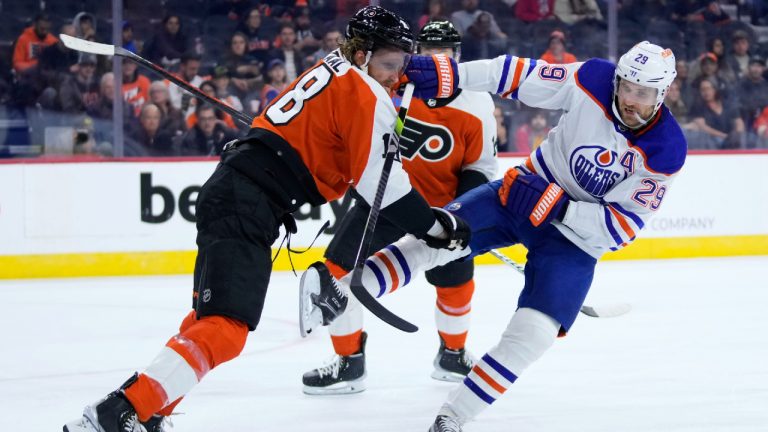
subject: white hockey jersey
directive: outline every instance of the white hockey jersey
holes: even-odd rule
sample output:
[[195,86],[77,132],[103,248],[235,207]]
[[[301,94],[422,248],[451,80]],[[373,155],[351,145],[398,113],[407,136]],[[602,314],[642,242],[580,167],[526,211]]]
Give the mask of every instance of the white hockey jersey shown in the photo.
[[558,123],[526,162],[527,168],[550,182],[556,182],[572,199],[562,222],[553,223],[563,235],[586,252],[597,258],[607,251],[616,250],[630,244],[659,208],[676,174],[684,164],[687,148],[681,129],[666,107],[662,106],[654,118],[643,128],[633,131],[626,128],[615,118],[611,107],[613,95],[614,64],[600,59],[592,59],[585,62],[562,65],[508,55],[490,59],[459,64],[459,86],[465,89],[498,93],[503,97],[517,99],[531,107],[565,110]]

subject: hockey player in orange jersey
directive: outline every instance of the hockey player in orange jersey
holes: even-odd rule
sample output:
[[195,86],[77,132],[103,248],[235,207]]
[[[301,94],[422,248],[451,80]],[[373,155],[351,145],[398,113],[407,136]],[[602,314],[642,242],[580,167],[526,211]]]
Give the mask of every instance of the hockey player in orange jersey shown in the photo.
[[[290,214],[304,204],[319,205],[342,196],[352,186],[364,200],[372,203],[384,162],[385,141],[394,128],[396,114],[387,87],[397,83],[412,51],[413,38],[410,28],[399,16],[379,7],[364,7],[349,20],[346,43],[300,76],[255,119],[247,136],[226,146],[219,165],[199,193],[196,207],[198,252],[194,275],[193,310],[183,320],[178,334],[172,337],[148,367],[101,400],[85,408],[82,417],[65,425],[64,432],[162,432],[163,419],[210,370],[240,355],[249,331],[254,330],[259,322],[271,271],[271,245],[277,240],[280,223],[295,233],[296,226]],[[467,225],[441,209],[432,209],[410,184],[401,164],[394,163],[382,204],[382,216],[437,247],[453,247],[467,243]],[[448,69],[440,79],[450,81],[455,71]],[[436,88],[415,94],[428,97],[438,92]]]
[[[441,207],[463,193],[495,177],[497,166],[495,155],[496,135],[493,99],[486,93],[460,91],[447,99],[413,100],[400,142],[401,159],[413,185],[431,205]],[[461,381],[473,367],[473,360],[465,350],[474,286],[472,261],[456,261],[426,273],[427,280],[437,288],[435,315],[440,344],[434,363],[433,378],[446,381]],[[367,336],[363,331],[363,313],[361,307],[351,307],[328,327],[336,355],[329,364],[307,372],[303,377],[304,393],[317,395],[355,393],[365,390],[365,344]],[[358,200],[343,219],[325,255],[325,263],[339,280],[352,269],[370,208],[363,200]],[[417,37],[417,51],[422,55],[445,54],[459,61],[461,36],[449,21],[436,21],[425,24]],[[377,223],[371,250],[378,250],[405,234],[401,228],[385,219],[380,219]]]

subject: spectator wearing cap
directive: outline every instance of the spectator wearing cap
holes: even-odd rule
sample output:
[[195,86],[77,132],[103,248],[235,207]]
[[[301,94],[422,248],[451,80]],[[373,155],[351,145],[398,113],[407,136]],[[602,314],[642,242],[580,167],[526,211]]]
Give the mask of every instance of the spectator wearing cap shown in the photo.
[[526,23],[531,23],[546,20],[553,20],[557,18],[554,15],[554,0],[518,0],[515,4],[515,8],[514,12],[516,18]]
[[759,56],[754,56],[750,58],[746,75],[739,83],[739,90],[742,113],[747,129],[751,129],[756,118],[768,104],[768,82],[763,76],[766,69],[765,59]]
[[40,53],[43,49],[56,43],[58,39],[50,33],[50,20],[46,14],[38,14],[34,20],[32,26],[26,28],[21,34],[16,41],[12,59],[13,67],[17,74],[28,72],[33,68],[37,66]]
[[548,49],[541,55],[541,59],[551,64],[565,64],[577,62],[577,58],[573,54],[566,51],[565,42],[565,36],[563,32],[559,30],[555,30],[550,35],[548,43]]
[[493,16],[484,11],[479,8],[479,0],[461,0],[461,5],[462,9],[452,13],[450,19],[456,29],[462,36],[466,34],[470,26],[474,24],[481,13],[487,13],[490,17],[490,32],[497,35],[503,34],[500,29]]
[[283,62],[288,82],[295,80],[303,70],[303,57],[296,47],[296,32],[293,24],[281,24],[275,45],[277,47],[270,51],[269,60],[279,59]]
[[477,16],[473,24],[467,30],[467,32],[462,41],[462,60],[467,61],[488,58],[493,58],[505,53],[507,45],[507,36],[503,33],[495,33],[493,29],[493,18],[489,12],[481,12]]
[[233,94],[233,89],[231,83],[231,79],[230,72],[226,66],[217,66],[214,70],[212,77],[212,81],[215,87],[215,97],[238,111],[243,111],[243,105],[241,101],[237,96]]
[[174,14],[167,14],[162,21],[161,26],[155,34],[146,44],[142,55],[149,60],[169,68],[179,63],[183,55],[189,48],[189,42],[183,29],[180,17]]
[[732,40],[732,48],[727,57],[727,61],[732,70],[734,71],[739,79],[743,78],[747,74],[750,58],[750,44],[748,36],[744,31],[739,30],[733,33]]
[[272,100],[286,88],[288,83],[285,65],[281,59],[274,59],[268,64],[267,71],[267,81],[263,87],[261,93],[261,109],[268,105]]
[[580,21],[584,20],[603,21],[603,17],[595,0],[555,0],[554,5],[554,15],[562,22],[570,26]]
[[269,29],[264,29],[265,25],[264,21],[266,18],[262,17],[262,13],[259,8],[251,8],[245,16],[243,21],[237,26],[236,31],[244,35],[247,40],[247,48],[246,46],[247,54],[265,64],[268,62],[269,51],[272,47],[270,39],[270,33]]
[[74,114],[80,114],[97,106],[99,101],[99,81],[95,75],[96,63],[96,55],[85,53],[81,53],[79,58],[77,72],[71,74],[64,79],[58,92],[59,96],[59,103],[63,112]]
[[735,102],[738,96],[732,89],[732,86],[728,83],[727,79],[724,79],[720,70],[717,56],[710,52],[702,54],[699,58],[699,63],[700,73],[691,83],[694,99],[695,100],[700,93],[699,89],[701,80],[711,80],[717,88],[719,97],[721,97],[730,103]]
[[[208,77],[199,76],[201,61],[200,55],[192,52],[187,52],[182,55],[179,65],[178,77],[195,86],[200,86]],[[188,92],[177,86],[168,80],[164,80],[169,89],[172,105],[183,112],[187,112],[191,105],[192,96]]]
[[237,137],[237,131],[227,127],[216,115],[216,110],[210,104],[201,104],[196,107],[195,115],[197,120],[195,125],[186,132],[182,139],[181,143],[180,154],[186,156],[220,155],[224,145]]
[[122,26],[122,47],[127,50],[134,53],[138,53],[137,47],[134,38],[133,27],[131,23],[127,21],[123,21]]

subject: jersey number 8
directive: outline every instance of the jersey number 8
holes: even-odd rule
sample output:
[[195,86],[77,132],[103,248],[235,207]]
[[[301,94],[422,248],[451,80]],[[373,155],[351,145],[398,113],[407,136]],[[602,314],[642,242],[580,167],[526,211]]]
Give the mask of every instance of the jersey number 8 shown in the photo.
[[312,98],[322,91],[329,83],[333,74],[323,63],[308,71],[298,80],[293,88],[283,94],[280,98],[275,100],[267,109],[265,115],[270,122],[275,125],[286,125],[304,109],[304,103]]

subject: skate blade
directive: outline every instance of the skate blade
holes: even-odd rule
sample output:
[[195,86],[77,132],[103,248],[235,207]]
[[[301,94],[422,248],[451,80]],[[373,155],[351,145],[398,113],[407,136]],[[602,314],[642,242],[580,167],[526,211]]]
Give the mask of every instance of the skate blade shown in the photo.
[[452,372],[445,370],[437,370],[437,369],[432,372],[431,377],[432,378],[439,381],[450,382],[459,382],[463,381],[466,376],[458,373]]
[[63,430],[65,432],[103,432],[103,429],[98,424],[96,412],[93,406],[85,406],[82,417],[64,425]]
[[321,396],[351,394],[363,392],[367,388],[363,379],[357,380],[337,383],[326,387],[321,387],[303,386],[303,392],[308,395]]
[[[309,277],[320,278],[314,269],[310,268],[302,274],[300,283],[299,302],[299,316],[300,334],[302,338],[306,338],[313,330],[316,327],[322,325],[322,312],[313,304],[311,295],[316,293],[312,293],[308,287]],[[317,317],[318,313],[320,316],[319,323]],[[316,285],[319,285],[319,281]]]

